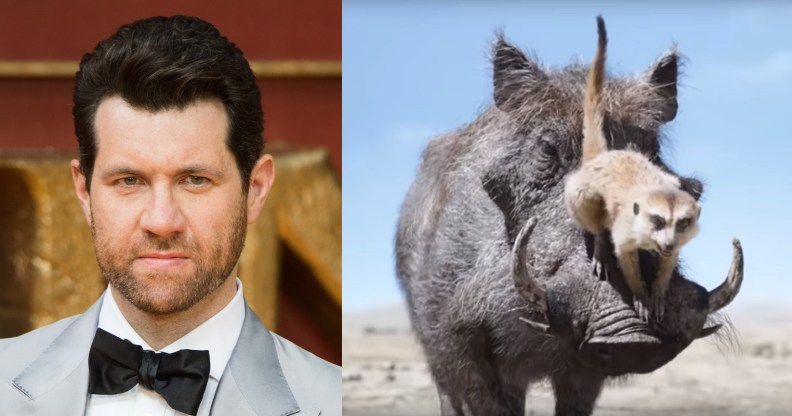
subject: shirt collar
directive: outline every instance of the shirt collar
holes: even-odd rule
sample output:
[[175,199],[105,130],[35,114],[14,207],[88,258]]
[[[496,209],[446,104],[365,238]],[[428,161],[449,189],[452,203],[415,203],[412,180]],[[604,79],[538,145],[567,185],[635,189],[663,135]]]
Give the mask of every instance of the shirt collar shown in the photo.
[[[206,321],[179,339],[158,351],[169,353],[184,349],[201,350],[208,350],[210,355],[210,377],[219,380],[229,360],[240,335],[245,315],[242,284],[237,277],[237,290],[234,297],[223,309]],[[98,327],[118,337],[139,345],[144,349],[153,350],[132,327],[123,315],[113,297],[109,285],[104,294],[104,298],[99,315]]]

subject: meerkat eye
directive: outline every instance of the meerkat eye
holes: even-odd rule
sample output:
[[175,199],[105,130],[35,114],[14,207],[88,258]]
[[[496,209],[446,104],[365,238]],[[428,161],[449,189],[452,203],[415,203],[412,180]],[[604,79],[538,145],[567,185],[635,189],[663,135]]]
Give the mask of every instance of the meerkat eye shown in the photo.
[[650,218],[651,223],[652,223],[656,230],[659,230],[665,227],[666,223],[665,219],[661,217],[658,215],[651,215]]
[[683,218],[678,221],[676,227],[678,231],[682,231],[686,230],[689,226],[691,222],[692,221],[688,218]]

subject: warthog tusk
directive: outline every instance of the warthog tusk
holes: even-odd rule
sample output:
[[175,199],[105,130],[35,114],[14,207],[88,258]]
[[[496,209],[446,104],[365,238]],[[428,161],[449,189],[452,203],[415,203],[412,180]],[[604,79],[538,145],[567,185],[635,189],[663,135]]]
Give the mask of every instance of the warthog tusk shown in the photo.
[[722,324],[717,324],[712,326],[703,328],[697,337],[698,339],[707,337],[717,332],[722,326]]
[[546,316],[547,312],[547,304],[546,293],[544,289],[535,279],[530,272],[528,263],[526,259],[526,247],[529,239],[536,224],[536,219],[532,218],[528,220],[519,233],[515,241],[512,252],[512,275],[516,289],[521,296],[533,307]]

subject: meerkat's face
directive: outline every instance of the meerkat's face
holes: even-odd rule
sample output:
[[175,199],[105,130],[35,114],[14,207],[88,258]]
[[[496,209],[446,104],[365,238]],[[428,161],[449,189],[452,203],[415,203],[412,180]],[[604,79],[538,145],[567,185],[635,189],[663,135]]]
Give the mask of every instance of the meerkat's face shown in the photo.
[[698,220],[700,213],[700,205],[693,197],[682,191],[670,192],[666,191],[647,193],[633,203],[633,212],[635,217],[633,234],[637,236],[638,248],[656,252],[663,256],[670,256],[676,252],[697,234],[699,229]]

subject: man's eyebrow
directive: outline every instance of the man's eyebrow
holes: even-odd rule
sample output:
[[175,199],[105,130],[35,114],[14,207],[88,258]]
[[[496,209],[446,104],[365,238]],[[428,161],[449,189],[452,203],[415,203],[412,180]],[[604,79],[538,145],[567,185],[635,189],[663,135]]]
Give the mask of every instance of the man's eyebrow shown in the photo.
[[[178,169],[175,173],[176,176],[195,175],[205,175],[217,178],[225,177],[222,171],[213,167],[205,165],[189,165]],[[101,174],[101,178],[105,180],[117,177],[135,176],[140,177],[144,176],[143,172],[134,168],[126,166],[116,166],[105,171]]]
[[119,166],[108,169],[101,174],[101,178],[105,180],[110,179],[115,177],[128,176],[143,176],[142,172],[133,168],[125,166]]
[[200,174],[211,176],[217,178],[221,178],[224,176],[221,170],[205,165],[189,165],[180,169],[176,172],[177,176],[190,175],[202,175]]

